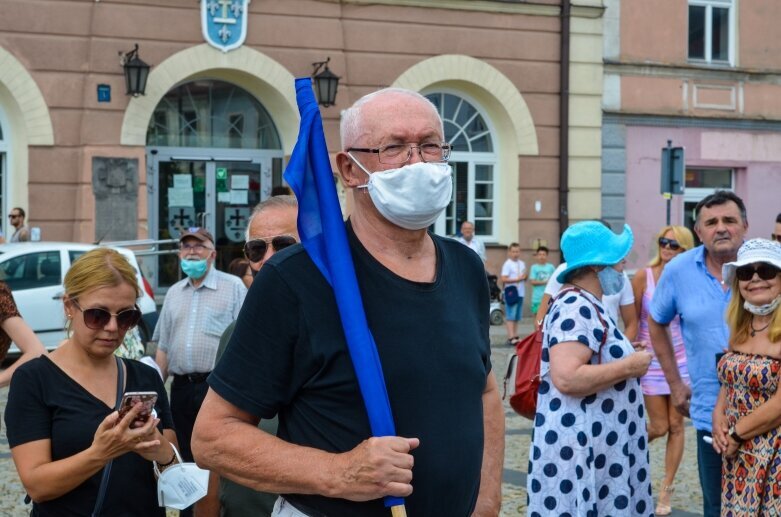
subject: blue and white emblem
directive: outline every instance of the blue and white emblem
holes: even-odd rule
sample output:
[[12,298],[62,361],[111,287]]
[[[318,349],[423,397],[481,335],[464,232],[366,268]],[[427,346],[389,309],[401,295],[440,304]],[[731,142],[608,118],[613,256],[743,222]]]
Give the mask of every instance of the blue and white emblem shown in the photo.
[[203,35],[207,43],[224,52],[240,47],[245,42],[247,31],[248,5],[250,0],[201,0],[202,27]]

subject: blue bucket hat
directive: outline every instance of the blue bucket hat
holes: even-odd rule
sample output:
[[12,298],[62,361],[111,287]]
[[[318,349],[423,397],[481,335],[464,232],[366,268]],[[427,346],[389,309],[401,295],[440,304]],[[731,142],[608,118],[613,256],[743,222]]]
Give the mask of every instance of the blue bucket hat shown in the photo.
[[625,224],[623,232],[619,236],[599,221],[583,221],[570,226],[563,234],[560,245],[562,252],[567,263],[567,267],[557,276],[557,281],[563,284],[568,274],[576,269],[586,266],[611,266],[618,263],[627,256],[633,244],[633,234],[629,225]]

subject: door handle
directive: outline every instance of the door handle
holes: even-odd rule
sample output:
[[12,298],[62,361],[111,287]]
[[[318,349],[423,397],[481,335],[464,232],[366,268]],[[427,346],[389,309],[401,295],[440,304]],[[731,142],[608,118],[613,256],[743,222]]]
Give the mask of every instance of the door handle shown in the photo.
[[53,296],[52,297],[53,300],[59,300],[63,298],[64,292],[59,292],[61,293],[58,293]]

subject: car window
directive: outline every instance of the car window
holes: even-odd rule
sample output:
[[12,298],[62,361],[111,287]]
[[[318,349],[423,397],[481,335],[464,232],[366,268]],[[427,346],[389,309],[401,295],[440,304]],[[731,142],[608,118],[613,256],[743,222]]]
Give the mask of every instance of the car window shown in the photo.
[[62,281],[61,264],[59,251],[32,253],[14,257],[0,263],[0,279],[7,283],[12,291],[61,285]]
[[71,250],[68,252],[69,256],[69,261],[71,265],[80,257],[87,251],[83,250]]

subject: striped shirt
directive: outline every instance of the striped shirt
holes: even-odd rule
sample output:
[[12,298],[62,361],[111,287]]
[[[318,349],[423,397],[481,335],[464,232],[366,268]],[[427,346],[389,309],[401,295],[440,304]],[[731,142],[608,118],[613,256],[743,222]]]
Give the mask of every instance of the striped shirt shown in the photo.
[[186,278],[171,286],[167,292],[153,338],[159,349],[167,354],[168,370],[171,374],[186,374],[211,371],[214,366],[216,353],[221,335],[231,322],[237,317],[247,291],[241,280],[237,277],[217,270],[212,266],[203,281],[198,287],[193,287],[190,279]]

